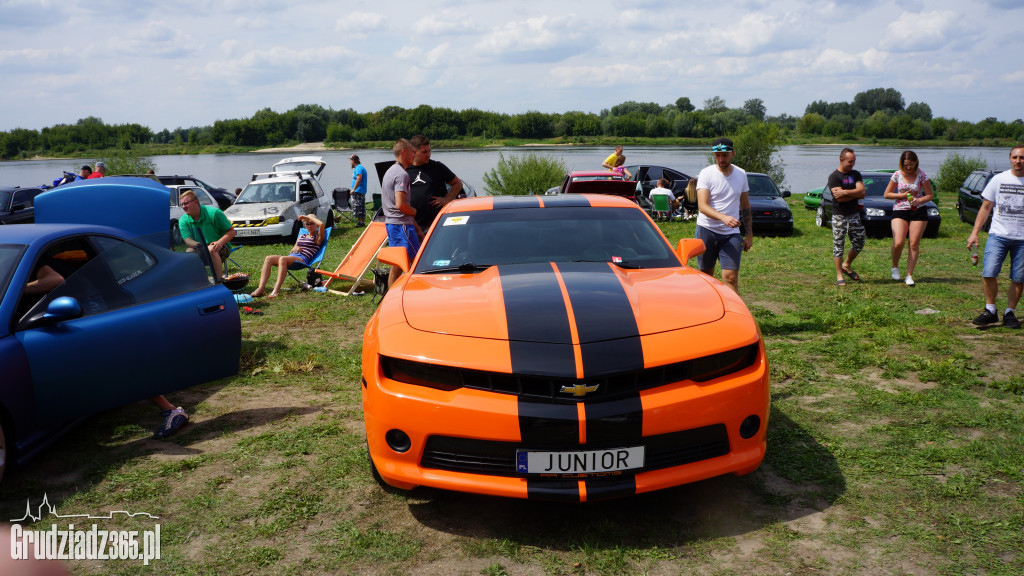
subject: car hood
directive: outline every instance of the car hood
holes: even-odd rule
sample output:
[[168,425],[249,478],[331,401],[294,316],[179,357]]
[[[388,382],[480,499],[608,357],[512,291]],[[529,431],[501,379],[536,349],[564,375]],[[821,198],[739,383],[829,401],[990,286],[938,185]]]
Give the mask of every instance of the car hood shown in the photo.
[[425,332],[477,338],[556,344],[585,344],[654,334],[713,322],[723,317],[725,310],[722,298],[706,277],[689,268],[630,270],[603,262],[529,264],[493,266],[478,274],[421,274],[412,276],[402,291],[401,308],[410,327]]
[[752,210],[772,210],[784,208],[788,208],[788,204],[782,197],[776,196],[750,196],[749,200]]
[[608,194],[629,197],[633,197],[635,193],[637,184],[635,181],[605,180],[582,180],[569,183],[568,192],[573,193]]
[[256,219],[261,220],[273,216],[278,216],[295,205],[295,202],[261,202],[259,203],[252,203],[234,204],[227,209],[224,213],[231,219],[236,220],[247,219],[245,220]]

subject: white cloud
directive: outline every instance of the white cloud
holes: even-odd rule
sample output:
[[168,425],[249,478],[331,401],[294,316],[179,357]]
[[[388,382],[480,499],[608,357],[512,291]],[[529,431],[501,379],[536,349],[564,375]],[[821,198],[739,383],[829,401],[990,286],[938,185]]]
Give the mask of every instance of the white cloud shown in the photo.
[[881,41],[879,45],[881,49],[897,52],[911,52],[930,51],[940,49],[949,43],[949,38],[956,34],[960,24],[961,16],[951,11],[933,11],[921,13],[910,13],[904,12],[899,18],[888,25],[885,36]]
[[574,17],[554,17],[542,16],[521,21],[511,22],[502,27],[485,32],[485,38],[477,43],[474,49],[480,55],[491,56],[510,63],[545,62],[557,62],[582,52],[594,39],[583,40]]
[[464,35],[472,32],[478,28],[472,18],[466,14],[448,11],[440,14],[432,14],[415,22],[410,29],[412,33],[418,35]]
[[366,12],[353,12],[338,18],[335,24],[335,30],[361,36],[371,32],[384,29],[385,17],[383,14]]

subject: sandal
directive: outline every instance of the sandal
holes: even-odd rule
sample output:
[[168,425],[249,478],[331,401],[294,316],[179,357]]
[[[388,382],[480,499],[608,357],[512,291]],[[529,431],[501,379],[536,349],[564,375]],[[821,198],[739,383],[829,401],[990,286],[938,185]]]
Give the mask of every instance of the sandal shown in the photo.
[[860,278],[858,274],[854,271],[841,268],[842,273],[850,278],[855,281],[860,281]]
[[846,286],[846,281],[844,280],[837,280],[835,283],[835,285],[841,287]]

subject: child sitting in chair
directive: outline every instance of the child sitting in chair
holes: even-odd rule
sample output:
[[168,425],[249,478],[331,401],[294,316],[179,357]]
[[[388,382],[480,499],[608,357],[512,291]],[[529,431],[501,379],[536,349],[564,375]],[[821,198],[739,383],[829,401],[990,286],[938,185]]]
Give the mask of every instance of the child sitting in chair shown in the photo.
[[254,298],[266,295],[265,287],[274,266],[278,267],[277,279],[273,289],[267,297],[272,298],[277,297],[288,273],[288,266],[294,262],[300,262],[309,266],[323,244],[324,240],[324,225],[314,214],[299,216],[298,220],[304,224],[308,234],[299,236],[295,244],[289,254],[283,256],[271,255],[265,258],[262,269],[258,288],[250,294]]

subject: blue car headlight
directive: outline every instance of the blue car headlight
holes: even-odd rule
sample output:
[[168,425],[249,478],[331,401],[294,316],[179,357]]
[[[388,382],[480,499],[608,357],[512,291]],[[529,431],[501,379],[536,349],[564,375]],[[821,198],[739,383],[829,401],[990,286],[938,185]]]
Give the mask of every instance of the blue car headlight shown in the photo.
[[867,217],[883,217],[885,214],[885,210],[878,208],[866,208],[865,212]]

